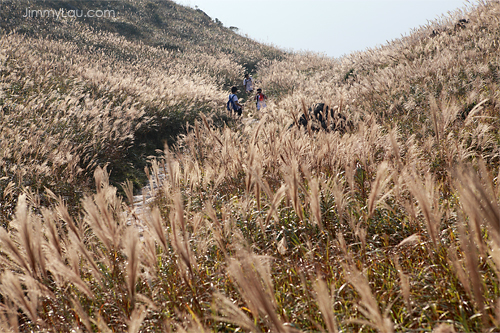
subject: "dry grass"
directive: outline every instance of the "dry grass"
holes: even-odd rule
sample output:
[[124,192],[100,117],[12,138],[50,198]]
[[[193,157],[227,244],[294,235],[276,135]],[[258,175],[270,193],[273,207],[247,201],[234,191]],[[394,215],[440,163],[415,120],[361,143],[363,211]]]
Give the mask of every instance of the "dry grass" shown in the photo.
[[[193,122],[174,148],[166,149],[147,171],[155,200],[141,215],[134,210],[131,183],[124,184],[128,204],[118,194],[103,166],[109,158],[120,159],[141,128],[153,126],[160,112],[215,110],[225,107],[217,75],[195,74],[195,63],[211,64],[212,57],[186,53],[182,62],[168,53],[109,34],[84,36],[174,64],[159,75],[149,58],[131,63],[80,49],[73,44],[14,35],[2,36],[0,50],[3,61],[3,100],[0,139],[3,200],[11,208],[9,223],[1,232],[0,324],[3,331],[203,332],[213,331],[286,332],[309,331],[413,332],[417,330],[440,332],[492,332],[499,329],[500,229],[498,146],[498,100],[499,84],[498,31],[499,3],[484,1],[472,9],[415,31],[412,35],[382,47],[335,60],[308,54],[294,54],[281,61],[262,61],[256,76],[271,99],[259,122],[243,122],[234,126],[220,126],[206,115]],[[322,101],[354,122],[355,128],[343,134],[291,127],[305,107]],[[68,209],[61,184],[86,182],[91,174],[95,180],[95,190],[82,195],[80,215]],[[222,60],[206,71],[234,71],[233,65]],[[462,18],[469,20],[462,26],[455,23]],[[57,58],[57,69],[49,62]]]

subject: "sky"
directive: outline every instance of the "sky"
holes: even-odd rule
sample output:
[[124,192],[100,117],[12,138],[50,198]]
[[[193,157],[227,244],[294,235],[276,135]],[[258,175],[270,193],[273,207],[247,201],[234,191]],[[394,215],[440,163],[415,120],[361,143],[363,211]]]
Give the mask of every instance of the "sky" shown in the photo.
[[457,0],[173,0],[177,3],[201,9],[213,19],[217,18],[227,27],[234,26],[239,28],[239,33],[260,42],[273,45],[285,50],[302,51],[311,51],[324,54],[331,57],[337,57],[379,46],[405,35],[410,34],[412,30],[448,16],[452,12],[470,7],[475,1]]

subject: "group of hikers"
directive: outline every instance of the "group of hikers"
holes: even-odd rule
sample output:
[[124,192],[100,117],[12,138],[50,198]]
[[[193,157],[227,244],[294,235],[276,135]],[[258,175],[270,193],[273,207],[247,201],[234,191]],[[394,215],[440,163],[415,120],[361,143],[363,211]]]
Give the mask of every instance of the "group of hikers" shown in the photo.
[[[238,90],[238,87],[234,86],[231,89],[231,94],[229,95],[229,99],[227,103],[227,110],[239,116],[243,115],[242,114],[242,104],[239,103],[238,98],[236,94]],[[258,111],[266,107],[266,102],[267,97],[262,93],[262,89],[258,87],[257,92],[254,98],[256,105]],[[245,74],[245,77],[243,83],[244,88],[246,93],[250,95],[253,93],[254,87],[254,83],[253,78],[251,78],[249,74]]]

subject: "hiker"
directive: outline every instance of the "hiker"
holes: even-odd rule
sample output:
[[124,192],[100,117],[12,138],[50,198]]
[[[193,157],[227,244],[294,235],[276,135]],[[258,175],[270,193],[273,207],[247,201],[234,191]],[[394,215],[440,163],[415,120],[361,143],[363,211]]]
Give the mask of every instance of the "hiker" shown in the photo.
[[265,108],[266,107],[266,103],[265,101],[267,98],[268,97],[264,95],[261,88],[258,88],[257,90],[257,94],[255,97],[257,109],[259,112],[261,108]]
[[229,99],[227,103],[227,109],[228,111],[236,113],[240,116],[242,115],[242,105],[238,102],[238,98],[236,94],[237,90],[238,92],[238,87],[232,87],[231,90],[231,94],[229,95]]
[[248,73],[246,74],[245,75],[245,80],[244,78],[243,84],[245,88],[246,93],[252,93],[253,91],[253,83],[254,83],[252,78],[250,77]]

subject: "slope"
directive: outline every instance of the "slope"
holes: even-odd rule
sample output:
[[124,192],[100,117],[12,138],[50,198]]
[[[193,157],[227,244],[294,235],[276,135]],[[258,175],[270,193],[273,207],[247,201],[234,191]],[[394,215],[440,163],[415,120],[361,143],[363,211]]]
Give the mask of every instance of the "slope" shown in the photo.
[[[193,120],[193,130],[178,138],[178,145],[157,158],[148,170],[156,200],[150,204],[151,213],[141,217],[109,184],[107,173],[96,167],[96,192],[85,195],[79,214],[67,214],[64,199],[51,197],[48,207],[42,208],[36,192],[24,191],[8,230],[0,233],[3,256],[1,326],[3,331],[163,331],[366,332],[462,332],[497,331],[500,327],[500,245],[498,79],[499,2],[483,1],[473,8],[417,30],[412,35],[382,47],[334,60],[310,54],[295,54],[259,63],[257,72],[270,101],[265,113],[252,113],[257,121],[242,122],[235,126],[220,126],[216,116]],[[81,34],[88,43],[118,47],[131,55],[141,55],[130,62],[59,40],[35,39],[13,35],[3,40],[6,105],[4,115],[12,147],[4,157],[3,173],[15,180],[59,166],[62,182],[49,186],[60,190],[73,174],[67,163],[74,156],[87,159],[92,168],[98,165],[88,145],[75,146],[83,151],[64,155],[54,148],[45,150],[37,142],[63,145],[62,136],[73,142],[91,142],[100,159],[123,155],[102,144],[111,139],[124,147],[138,129],[158,123],[172,113],[215,108],[217,83],[198,73],[198,64],[180,62],[180,55],[137,43],[120,36],[90,32]],[[348,132],[318,131],[290,126],[308,106],[322,101],[354,122],[355,128]],[[58,132],[45,134],[41,123],[46,119]],[[177,65],[172,69],[149,59],[158,59]],[[139,234],[129,221],[146,224]],[[58,81],[63,72],[76,80]],[[161,167],[168,168],[167,178],[158,175]],[[170,110],[159,117],[152,110]]]
[[[46,188],[64,197],[74,209],[78,206],[82,193],[93,186],[92,175],[96,166],[109,167],[112,183],[120,188],[120,184],[129,178],[137,189],[145,180],[144,170],[148,156],[152,156],[166,143],[173,144],[177,135],[185,131],[185,125],[197,118],[200,112],[209,114],[221,123],[227,120],[223,111],[226,87],[240,82],[244,72],[252,70],[258,61],[284,56],[282,52],[238,35],[213,21],[201,12],[180,6],[170,1],[45,1],[14,0],[2,2],[0,53],[2,90],[0,101],[2,113],[1,121],[0,166],[2,170],[0,185],[6,204],[2,205],[2,221],[13,214],[16,194],[23,188],[38,198],[33,201],[47,204],[49,198],[43,194]],[[115,16],[92,18],[71,17],[71,13],[90,12],[114,11]],[[64,12],[67,16],[54,17],[51,10]],[[25,18],[27,8],[32,14]]]

